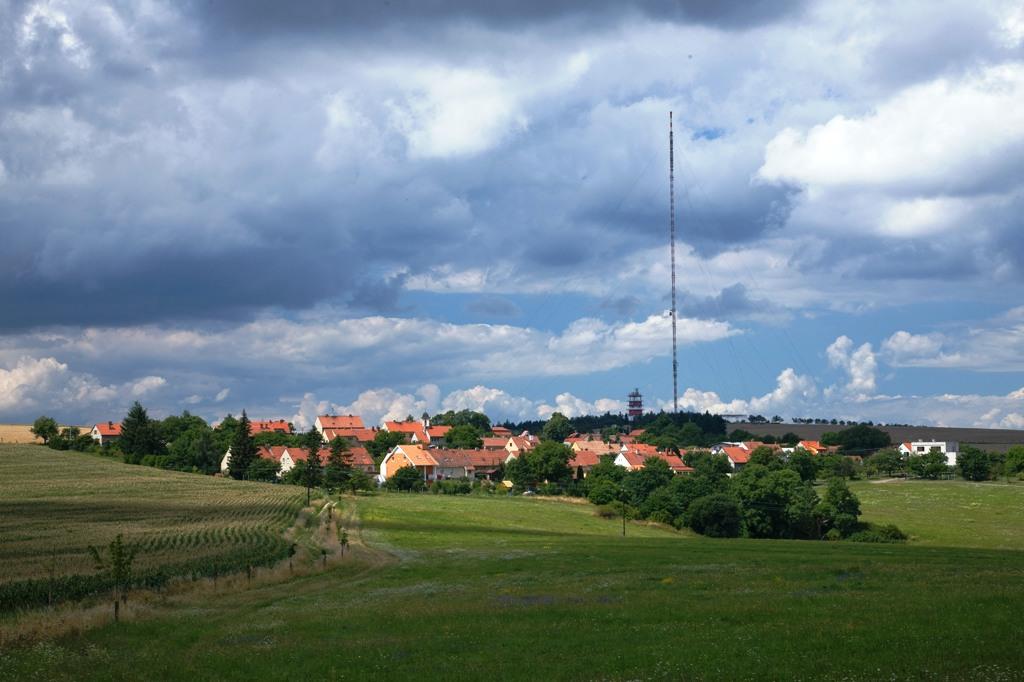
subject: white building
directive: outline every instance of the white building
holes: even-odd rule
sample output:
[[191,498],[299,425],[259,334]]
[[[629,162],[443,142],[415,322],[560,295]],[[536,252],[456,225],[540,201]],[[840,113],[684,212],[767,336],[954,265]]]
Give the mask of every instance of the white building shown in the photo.
[[902,443],[898,448],[900,453],[909,456],[918,456],[926,454],[933,450],[937,450],[946,456],[947,465],[952,466],[956,465],[957,457],[959,450],[959,444],[955,441],[914,441]]

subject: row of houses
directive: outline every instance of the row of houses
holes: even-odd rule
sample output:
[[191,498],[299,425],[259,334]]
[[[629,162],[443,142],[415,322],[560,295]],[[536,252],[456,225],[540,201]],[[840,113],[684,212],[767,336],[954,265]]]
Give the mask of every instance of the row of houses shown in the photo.
[[[491,478],[503,465],[536,446],[539,440],[527,431],[516,435],[504,427],[492,426],[492,435],[483,437],[482,447],[475,449],[453,449],[447,447],[446,437],[451,426],[431,424],[429,419],[396,421],[386,419],[380,427],[367,427],[359,415],[318,415],[314,423],[326,444],[338,437],[349,441],[352,464],[383,482],[404,466],[412,466],[421,471],[426,481],[456,478]],[[629,434],[616,436],[616,442],[606,442],[595,434],[573,434],[564,441],[573,451],[574,457],[571,463],[574,477],[586,477],[592,468],[608,456],[617,465],[630,470],[642,469],[648,457],[663,459],[673,472],[683,474],[693,470],[684,463],[685,450],[679,453],[661,451],[652,445],[635,442],[644,430],[636,429]],[[761,447],[769,447],[785,456],[799,449],[817,456],[837,452],[837,447],[825,446],[818,441],[804,440],[791,447],[754,441],[721,442],[711,447],[711,453],[725,455],[732,469],[737,471],[747,464],[753,452]],[[259,456],[278,462],[282,476],[309,456],[305,448],[277,446],[259,448]],[[959,447],[957,442],[931,441],[914,441],[900,444],[898,450],[905,455],[921,455],[935,450],[945,455],[950,466],[955,465]],[[395,446],[377,466],[365,447],[381,431],[405,434],[408,442]],[[107,422],[94,425],[91,436],[102,445],[118,439],[121,434],[121,423]],[[251,420],[252,434],[267,432],[292,433],[291,424],[284,420]],[[222,470],[226,472],[231,451],[222,458]],[[321,459],[325,460],[328,450],[321,449]]]

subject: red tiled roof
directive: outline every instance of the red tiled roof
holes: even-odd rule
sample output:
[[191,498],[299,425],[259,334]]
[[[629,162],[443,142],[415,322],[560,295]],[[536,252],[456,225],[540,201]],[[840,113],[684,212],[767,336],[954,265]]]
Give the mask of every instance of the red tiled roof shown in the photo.
[[504,450],[506,444],[508,439],[501,437],[483,437],[482,439],[483,449],[493,449],[491,450],[499,449]]
[[352,415],[345,415],[341,416],[333,415],[320,415],[318,418],[323,429],[363,429],[365,426],[360,416]]
[[272,460],[279,463],[285,451],[289,451],[290,448],[283,446],[263,446],[257,449],[257,453],[258,457]]
[[95,427],[100,435],[105,437],[116,436],[120,436],[122,431],[122,424],[108,421],[109,422],[96,424]]
[[506,457],[505,453],[492,450],[480,449],[436,449],[431,451],[431,454],[441,467],[466,467],[472,469],[494,469],[501,465]]
[[520,436],[511,436],[510,439],[520,451],[526,451],[535,447],[535,443],[528,438]]
[[286,420],[250,420],[250,434],[255,434],[263,432],[278,432],[288,434],[292,433],[291,425]]
[[427,428],[427,433],[431,438],[444,437],[452,427],[447,425],[440,425],[436,426],[431,426]]
[[614,457],[614,453],[608,452],[599,452],[594,450],[585,449],[574,452],[574,456],[568,463],[571,468],[583,467],[585,469],[593,467],[600,463],[602,456]]
[[368,442],[373,440],[377,432],[375,429],[358,428],[344,429],[324,429],[324,433],[325,439],[329,442],[337,437],[353,440],[363,443]]
[[394,432],[412,433],[423,430],[423,425],[418,421],[384,421],[384,428],[389,431]]
[[739,446],[727,446],[722,448],[722,452],[733,462],[739,464],[744,464],[748,462],[751,452]]

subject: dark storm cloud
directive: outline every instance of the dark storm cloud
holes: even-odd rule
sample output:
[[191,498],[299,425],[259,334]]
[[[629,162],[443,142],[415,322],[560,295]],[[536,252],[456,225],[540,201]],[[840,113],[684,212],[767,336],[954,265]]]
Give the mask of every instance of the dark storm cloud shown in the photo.
[[187,4],[187,9],[214,33],[272,34],[287,33],[357,33],[378,28],[396,26],[411,33],[419,31],[424,23],[460,21],[476,22],[500,29],[519,28],[532,24],[569,20],[591,25],[615,22],[632,15],[648,17],[655,20],[698,24],[729,29],[740,29],[772,22],[796,14],[804,5],[804,1],[762,0],[636,0],[632,2],[565,0],[526,0],[518,2],[478,2],[474,0],[394,0],[379,2],[308,0],[300,2],[282,3],[275,0],[235,0],[214,2],[194,1]]
[[738,317],[742,317],[753,313],[764,314],[771,312],[776,307],[766,301],[752,298],[744,284],[736,283],[721,290],[717,295],[700,298],[682,295],[678,307],[680,312],[683,316],[726,320]]

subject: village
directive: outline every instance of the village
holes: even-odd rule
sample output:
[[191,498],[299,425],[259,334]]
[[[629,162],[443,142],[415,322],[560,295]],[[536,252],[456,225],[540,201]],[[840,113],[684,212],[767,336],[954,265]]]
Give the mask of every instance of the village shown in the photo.
[[[517,433],[504,426],[494,425],[480,439],[480,448],[452,447],[446,438],[453,426],[432,424],[427,414],[420,419],[383,420],[380,426],[367,426],[360,415],[324,415],[317,416],[314,426],[324,442],[320,457],[323,462],[329,456],[329,445],[339,439],[345,443],[346,456],[350,466],[363,472],[379,485],[384,485],[402,468],[415,468],[424,483],[448,480],[488,481],[511,488],[512,482],[501,476],[508,464],[540,443],[540,437],[525,430]],[[570,467],[573,480],[585,479],[593,468],[603,461],[610,461],[628,471],[642,470],[650,458],[663,461],[674,475],[689,474],[695,470],[684,462],[688,450],[684,448],[662,448],[640,441],[646,429],[637,428],[609,437],[599,432],[572,433],[562,441],[571,451]],[[759,448],[766,448],[785,460],[797,450],[813,456],[840,453],[840,447],[811,440],[800,440],[792,445],[752,440],[720,441],[708,447],[692,449],[724,456],[733,472],[741,470]],[[310,449],[297,445],[259,445],[256,457],[276,464],[278,479],[285,477],[298,463],[307,461]],[[900,443],[896,449],[904,457],[938,452],[945,456],[947,467],[956,466],[959,444],[954,441],[921,440]],[[89,434],[99,446],[115,444],[121,436],[122,423],[109,421],[94,425]],[[274,433],[290,436],[296,432],[287,420],[250,420],[251,435]],[[392,434],[401,439],[376,461],[367,448],[381,433]],[[229,471],[231,454],[229,447],[220,462],[220,473],[225,476]],[[864,458],[856,454],[845,454],[859,463]]]

